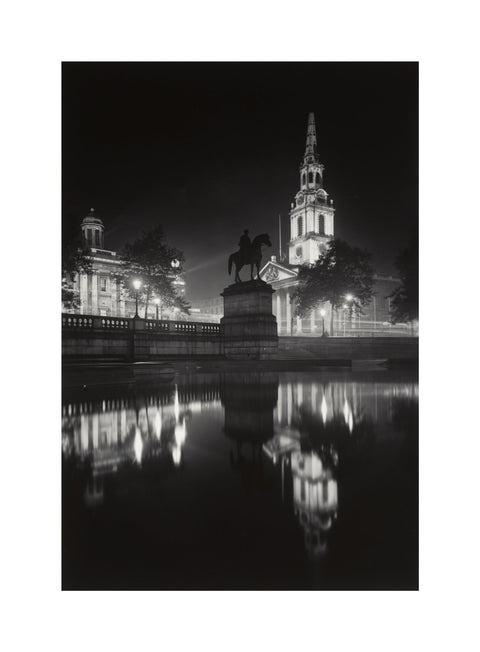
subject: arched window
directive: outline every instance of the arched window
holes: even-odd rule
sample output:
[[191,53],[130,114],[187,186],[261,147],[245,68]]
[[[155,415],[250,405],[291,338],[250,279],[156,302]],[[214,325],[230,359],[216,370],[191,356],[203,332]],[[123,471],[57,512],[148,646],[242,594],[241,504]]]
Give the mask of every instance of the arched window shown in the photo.
[[318,233],[325,233],[325,216],[322,214],[321,213],[318,217]]
[[309,183],[313,183],[313,172],[310,171],[308,174],[308,181]]
[[320,177],[320,173],[318,171],[316,174],[316,181],[315,181],[317,185],[320,185],[321,181]]
[[297,226],[297,231],[298,231],[297,235],[300,236],[303,234],[303,218],[301,215],[298,219]]
[[303,173],[302,178],[302,185],[304,186],[306,182],[306,177],[305,173]]

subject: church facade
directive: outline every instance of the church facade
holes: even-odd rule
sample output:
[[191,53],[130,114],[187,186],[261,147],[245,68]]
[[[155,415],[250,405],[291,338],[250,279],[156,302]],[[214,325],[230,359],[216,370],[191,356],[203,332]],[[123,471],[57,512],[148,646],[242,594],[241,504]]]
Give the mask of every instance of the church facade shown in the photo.
[[[334,237],[335,210],[332,201],[324,187],[324,166],[320,161],[318,153],[314,113],[310,113],[308,119],[306,149],[299,170],[299,189],[294,198],[289,215],[290,237],[288,244],[288,261],[278,260],[275,255],[260,271],[259,277],[272,286],[275,291],[272,308],[277,320],[279,335],[321,335],[330,328],[331,307],[329,303],[317,307],[307,318],[301,319],[295,316],[294,295],[298,282],[298,273],[301,265],[314,263],[325,250],[329,241]],[[399,283],[398,279],[375,275],[375,295],[370,304],[364,308],[364,315],[351,315],[347,309],[334,312],[334,334],[359,334],[377,330],[388,330],[392,328],[390,324],[390,300],[388,296]]]

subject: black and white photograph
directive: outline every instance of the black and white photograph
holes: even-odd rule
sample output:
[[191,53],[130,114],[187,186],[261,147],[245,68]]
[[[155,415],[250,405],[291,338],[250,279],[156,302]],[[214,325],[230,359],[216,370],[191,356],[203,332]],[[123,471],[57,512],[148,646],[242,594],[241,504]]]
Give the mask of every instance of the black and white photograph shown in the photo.
[[2,5],[2,322],[2,607],[1,649],[88,652],[166,648],[215,652],[330,650],[342,652],[474,651],[479,643],[476,590],[479,581],[478,446],[478,152],[480,147],[477,24],[473,3],[367,2],[240,3],[86,0],[81,3],[27,2]]
[[418,66],[417,62],[203,63],[64,62],[62,70],[62,586],[66,590],[414,590],[418,589]]

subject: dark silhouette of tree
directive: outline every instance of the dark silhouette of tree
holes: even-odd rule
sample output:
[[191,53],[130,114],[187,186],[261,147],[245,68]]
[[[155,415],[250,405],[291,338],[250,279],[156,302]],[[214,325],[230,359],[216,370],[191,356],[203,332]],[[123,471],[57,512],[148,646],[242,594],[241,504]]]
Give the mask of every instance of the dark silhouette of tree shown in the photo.
[[351,294],[353,298],[349,303],[350,310],[363,314],[362,307],[370,301],[373,293],[373,269],[370,263],[371,257],[370,253],[357,247],[353,247],[343,240],[336,238],[330,241],[324,254],[321,255],[314,265],[300,267],[298,276],[299,285],[295,294],[296,304],[296,314],[301,317],[305,316],[321,303],[329,302],[332,308],[331,313],[330,333],[333,334],[333,312],[345,304],[347,295]]
[[418,234],[415,234],[411,239],[407,247],[399,253],[395,261],[395,266],[399,274],[401,283],[390,296],[391,300],[392,316],[393,323],[402,322],[411,322],[418,319],[418,295],[419,291],[418,268]]
[[80,238],[64,232],[62,239],[62,283],[61,287],[63,307],[67,309],[75,309],[79,307],[79,299],[78,292],[74,290],[73,284],[76,273],[92,273],[92,264],[88,248],[84,246]]
[[163,307],[177,308],[184,313],[189,314],[189,306],[183,297],[178,294],[175,288],[174,281],[181,275],[184,256],[181,251],[166,244],[163,230],[161,225],[145,233],[131,244],[126,244],[121,254],[121,261],[122,271],[120,279],[126,292],[132,299],[136,296],[132,284],[133,280],[138,278],[143,282],[138,297],[145,302],[145,318],[147,317],[149,304],[154,296],[160,297]]

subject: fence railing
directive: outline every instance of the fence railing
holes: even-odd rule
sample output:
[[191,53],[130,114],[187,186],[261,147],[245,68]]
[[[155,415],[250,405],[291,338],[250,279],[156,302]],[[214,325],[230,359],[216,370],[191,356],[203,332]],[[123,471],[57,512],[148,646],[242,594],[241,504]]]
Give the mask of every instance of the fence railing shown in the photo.
[[121,330],[144,331],[161,334],[169,334],[173,335],[188,334],[203,336],[220,336],[221,328],[220,324],[205,322],[192,322],[135,318],[111,317],[91,315],[65,314],[62,314],[62,329],[67,330],[102,330],[117,331]]

